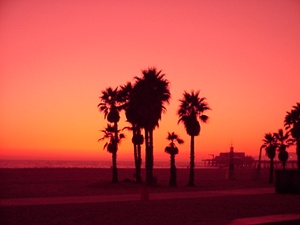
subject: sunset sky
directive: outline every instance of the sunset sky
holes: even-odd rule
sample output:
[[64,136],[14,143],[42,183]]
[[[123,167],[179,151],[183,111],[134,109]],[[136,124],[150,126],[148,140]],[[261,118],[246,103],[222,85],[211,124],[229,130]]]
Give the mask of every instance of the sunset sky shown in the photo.
[[[141,70],[154,66],[166,74],[165,78],[170,81],[171,101],[162,117],[159,128],[154,131],[154,160],[168,160],[169,156],[164,151],[168,131],[178,133],[186,142],[180,146],[176,161],[188,161],[190,137],[186,134],[183,124],[177,124],[178,118],[176,112],[184,91],[201,90],[200,95],[206,98],[212,110],[206,113],[210,118],[208,123],[202,125],[201,135],[195,138],[196,162],[228,150],[232,141],[236,151],[242,151],[249,155],[257,156],[265,132],[274,132],[283,127],[284,116],[300,99],[300,1],[222,1],[182,1],[168,0],[130,1],[91,1],[68,0],[52,1],[26,0],[1,0],[0,6],[0,158],[5,159],[46,159],[111,160],[111,155],[102,149],[105,142],[96,142],[102,136],[99,131],[107,125],[104,116],[97,108],[101,91],[108,87],[116,87],[132,80],[134,76],[141,76]],[[131,133],[126,133],[127,139],[123,140],[119,148],[118,160],[133,159]],[[123,113],[119,127],[127,126]],[[292,147],[288,150],[293,153],[296,149]]]

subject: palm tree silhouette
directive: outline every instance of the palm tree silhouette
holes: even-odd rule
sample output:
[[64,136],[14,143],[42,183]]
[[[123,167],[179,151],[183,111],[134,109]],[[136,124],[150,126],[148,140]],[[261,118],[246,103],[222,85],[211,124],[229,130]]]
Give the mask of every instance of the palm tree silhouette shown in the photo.
[[135,108],[133,107],[132,106],[133,102],[131,101],[132,95],[133,85],[129,82],[126,83],[128,84],[121,86],[120,96],[121,94],[122,102],[124,103],[123,106],[127,120],[131,125],[131,129],[133,134],[132,137],[132,142],[134,147],[134,151],[135,173],[136,182],[142,182],[141,169],[142,160],[141,157],[141,145],[142,145],[144,141],[144,137],[141,133],[141,129],[138,124],[138,120],[136,114],[136,113],[133,109]]
[[286,114],[284,122],[285,127],[291,134],[291,135],[296,143],[296,151],[298,160],[297,162],[298,166],[298,170],[300,170],[300,103],[296,103],[295,107],[294,105],[291,111]]
[[289,134],[287,131],[284,135],[284,133],[282,129],[279,129],[277,133],[274,133],[274,136],[278,143],[278,148],[279,154],[278,152],[278,157],[282,164],[284,171],[285,169],[287,160],[288,160],[289,155],[287,151],[286,152],[286,148],[290,146],[291,145],[293,140],[289,138]]
[[175,155],[178,154],[178,149],[175,144],[175,140],[178,144],[182,144],[185,142],[181,139],[180,139],[178,135],[173,132],[172,133],[168,132],[167,140],[171,141],[168,146],[165,147],[165,152],[169,154],[170,154],[170,178],[169,185],[172,186],[177,186],[177,178],[175,162]]
[[190,170],[189,181],[188,186],[194,186],[194,160],[195,156],[194,145],[194,137],[199,135],[201,129],[198,117],[202,122],[206,123],[208,119],[208,116],[203,114],[205,111],[210,110],[205,97],[200,98],[199,93],[201,92],[197,91],[198,92],[191,91],[191,93],[187,93],[186,90],[183,94],[183,99],[180,100],[180,104],[179,109],[177,113],[179,117],[178,123],[183,122],[186,130],[187,134],[191,136],[190,151]]
[[142,71],[142,77],[135,77],[136,82],[133,88],[132,93],[130,100],[131,104],[131,109],[134,113],[134,116],[137,121],[138,127],[144,128],[145,136],[145,147],[146,169],[146,181],[149,186],[154,183],[153,174],[153,165],[154,161],[153,154],[153,130],[159,125],[159,121],[161,117],[162,112],[165,111],[164,103],[169,103],[170,96],[169,85],[169,81],[164,78],[165,74],[162,74],[162,71],[157,71],[156,68],[151,68]]
[[113,182],[118,182],[118,175],[116,159],[117,157],[118,141],[119,137],[118,132],[119,132],[118,128],[118,124],[120,117],[119,112],[122,108],[122,100],[119,93],[118,88],[113,89],[110,87],[103,91],[102,90],[102,94],[100,97],[100,102],[98,105],[99,109],[104,112],[104,116],[109,122],[113,124],[113,128],[115,144],[114,142],[113,145],[116,149],[112,152],[112,157],[114,158],[113,163],[112,169],[113,171]]
[[106,128],[103,130],[99,130],[103,133],[103,137],[98,140],[99,141],[101,141],[107,139],[107,141],[104,146],[103,149],[107,149],[108,152],[112,154],[112,168],[113,166],[112,182],[114,183],[118,181],[117,170],[117,147],[119,143],[122,138],[125,138],[125,135],[121,133],[119,135],[119,130],[117,138],[115,135],[116,131],[115,130],[115,126],[113,126],[109,124],[107,124]]
[[275,134],[267,133],[266,133],[263,140],[264,144],[260,147],[263,148],[264,148],[268,157],[270,160],[270,170],[269,179],[269,183],[273,183],[273,179],[274,163],[274,159],[276,155],[276,150],[278,146],[276,139],[274,135]]

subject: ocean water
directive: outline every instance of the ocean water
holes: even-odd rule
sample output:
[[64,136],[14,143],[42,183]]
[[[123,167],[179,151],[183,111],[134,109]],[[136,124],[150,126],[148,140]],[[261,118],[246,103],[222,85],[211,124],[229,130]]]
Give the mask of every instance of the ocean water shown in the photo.
[[[111,168],[111,161],[85,161],[63,160],[0,160],[0,168]],[[134,168],[134,161],[117,161],[117,168]],[[170,168],[170,161],[158,161],[154,163],[154,168]],[[189,162],[176,162],[176,168],[186,168],[189,166]],[[202,163],[198,163],[198,165],[196,161],[196,167],[203,167]],[[144,168],[144,165],[141,166]]]

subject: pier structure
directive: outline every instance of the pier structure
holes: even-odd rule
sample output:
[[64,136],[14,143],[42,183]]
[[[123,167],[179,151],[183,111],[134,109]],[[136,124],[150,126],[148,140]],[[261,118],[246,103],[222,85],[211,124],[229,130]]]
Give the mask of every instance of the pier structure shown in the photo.
[[[235,168],[257,168],[259,163],[259,160],[255,160],[253,157],[249,156],[245,156],[244,158],[240,158],[234,157],[234,164]],[[229,159],[227,160],[223,160],[222,158],[214,157],[216,158],[202,160],[204,163],[204,167],[216,167],[220,168],[229,167]],[[296,169],[297,167],[297,160],[288,160],[286,164],[286,168],[289,169]],[[267,168],[269,168],[270,164],[270,160],[261,160],[261,167],[262,169]],[[282,168],[282,164],[279,160],[275,160],[274,163],[274,168],[276,169],[280,169]]]

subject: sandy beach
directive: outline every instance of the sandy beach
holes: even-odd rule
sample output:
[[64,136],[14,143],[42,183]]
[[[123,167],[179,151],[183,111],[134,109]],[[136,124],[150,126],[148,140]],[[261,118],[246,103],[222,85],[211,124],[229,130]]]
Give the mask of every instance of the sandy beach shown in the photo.
[[[46,169],[0,169],[1,183],[0,198],[44,197],[90,195],[99,195],[136,193],[145,184],[136,184],[133,177],[134,169],[119,169],[119,178],[120,182],[117,184],[111,184],[111,169],[69,168],[62,168],[58,169],[48,168]],[[187,186],[189,173],[189,169],[177,169],[177,181],[178,185],[175,189],[168,186],[170,172],[169,169],[155,169],[154,174],[157,178],[159,184],[150,190],[154,192],[184,191],[228,189],[233,188],[240,188],[271,187],[267,182],[268,171],[263,171],[261,180],[253,179],[256,172],[252,169],[236,169],[236,179],[232,181],[228,181],[227,176],[227,169],[222,169],[209,168],[205,169],[195,169],[195,187],[191,188]],[[145,178],[145,170],[142,171],[143,178]],[[133,182],[126,182],[123,180],[131,181]]]
[[[195,187],[187,187],[189,169],[177,169],[178,187],[168,187],[169,169],[155,169],[154,174],[158,180],[158,185],[148,188],[150,199],[145,201],[100,202],[76,204],[32,205],[22,206],[7,206],[1,205],[1,224],[198,224],[226,224],[237,218],[290,213],[300,214],[300,195],[281,195],[273,193],[263,194],[247,194],[215,196],[192,198],[168,199],[151,199],[151,193],[173,193],[178,196],[188,192],[197,192],[228,190],[236,190],[240,191],[252,189],[273,188],[274,184],[268,184],[268,170],[263,170],[261,179],[255,179],[255,171],[251,169],[240,168],[235,170],[235,180],[227,180],[227,169],[195,169]],[[0,202],[9,199],[26,199],[53,198],[71,196],[109,196],[134,194],[139,195],[146,185],[133,182],[134,169],[119,169],[119,183],[111,184],[111,169],[65,169],[0,169],[1,184],[0,195]]]

